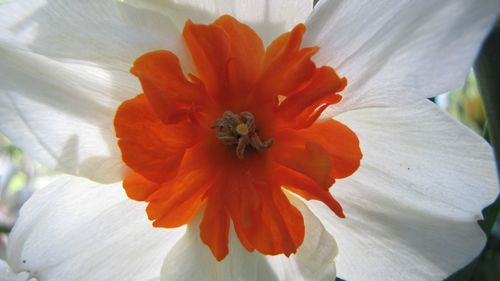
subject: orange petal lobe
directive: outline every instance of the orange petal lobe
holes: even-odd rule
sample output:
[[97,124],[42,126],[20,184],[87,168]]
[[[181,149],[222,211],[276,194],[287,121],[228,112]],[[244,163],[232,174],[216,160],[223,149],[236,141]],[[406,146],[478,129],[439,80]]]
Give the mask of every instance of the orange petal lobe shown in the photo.
[[280,181],[285,188],[299,195],[307,200],[317,200],[321,201],[326,205],[337,215],[342,218],[345,217],[341,206],[333,197],[328,190],[318,184],[306,176],[300,173],[288,168],[282,166],[277,169],[276,173],[279,177]]
[[256,222],[250,229],[248,237],[253,246],[261,253],[271,255],[283,254],[289,256],[296,251],[298,247],[302,244],[304,237],[304,222],[301,214],[289,201],[279,186],[270,186],[266,185],[257,187],[261,201],[260,211],[256,213]]
[[221,27],[228,36],[230,47],[230,55],[226,66],[228,84],[233,95],[242,98],[249,94],[258,77],[261,66],[264,56],[264,47],[261,39],[250,27],[237,21],[231,16],[225,15],[215,21],[214,25]]
[[316,71],[309,84],[304,88],[299,91],[288,96],[278,107],[278,114],[287,121],[297,128],[302,128],[307,127],[312,123],[311,120],[314,121],[318,118],[320,113],[329,105],[337,103],[341,100],[341,95],[335,94],[343,90],[347,83],[346,79],[341,79],[331,67],[321,67]]
[[162,184],[160,189],[148,197],[149,204],[146,210],[148,214],[149,219],[154,220],[153,226],[166,227],[177,227],[188,223],[203,205],[206,198],[206,194],[213,184],[213,169],[206,165],[206,160],[199,158],[199,147],[195,147],[187,153],[179,169],[179,173],[171,180]]
[[230,16],[226,15],[221,17],[211,25],[202,25],[194,24],[188,21],[183,31],[183,35],[189,49],[200,78],[205,84],[210,95],[221,105],[232,106],[237,99],[241,99],[251,93],[252,85],[256,82],[264,55],[264,49],[262,41],[256,33],[249,27],[239,22]]
[[230,45],[228,36],[221,27],[213,25],[202,25],[194,24],[189,20],[184,27],[183,35],[192,57],[194,63],[198,72],[198,76],[205,84],[208,94],[216,100],[220,100],[224,94],[226,89],[226,67],[227,59],[230,55]]
[[230,218],[224,206],[221,196],[222,191],[214,188],[208,196],[207,205],[200,226],[200,236],[203,242],[208,245],[214,256],[219,262],[229,253],[228,242],[229,230],[230,222]]
[[198,80],[191,81],[186,78],[180,66],[178,58],[172,53],[168,51],[156,51],[145,54],[137,59],[132,67],[131,72],[138,77],[141,82],[142,87],[146,96],[156,113],[165,124],[176,123],[187,118],[196,112],[207,103],[207,98],[203,84]]
[[227,178],[223,183],[219,181],[225,189],[224,198],[228,210],[233,221],[234,227],[240,241],[245,248],[249,251],[253,251],[255,248],[250,241],[251,229],[253,227],[257,224],[257,219],[256,215],[259,211],[260,207],[262,203],[259,196],[252,183],[252,177],[245,175],[233,176]]
[[123,182],[123,186],[129,198],[140,201],[146,201],[148,197],[159,189],[161,185],[157,183],[149,181],[138,173],[130,172],[125,178]]
[[355,133],[345,125],[338,121],[332,119],[328,119],[314,124],[308,128],[300,131],[301,135],[308,141],[314,141],[323,147],[332,160],[332,168],[330,174],[330,176],[336,179],[344,178],[350,176],[359,168],[362,155],[359,145],[359,141]]
[[140,95],[135,98],[124,102],[119,108],[115,116],[115,128],[116,134],[119,139],[118,143],[122,153],[122,159],[132,170],[140,174],[149,180],[155,182],[160,183],[174,176],[186,149],[191,146],[199,140],[197,128],[186,122],[171,125],[167,125],[161,121],[144,95]]
[[299,24],[290,32],[284,34],[273,41],[266,51],[261,79],[258,84],[255,93],[260,99],[267,99],[275,97],[279,95],[287,96],[297,91],[307,84],[316,71],[316,67],[311,58],[319,49],[315,47],[307,48],[301,48],[302,37],[305,31],[305,25]]
[[287,134],[283,133],[276,141],[276,147],[273,152],[273,158],[278,164],[296,171],[305,175],[316,182],[319,185],[328,187],[333,184],[334,180],[330,175],[332,168],[333,162],[331,157],[322,145],[312,141],[305,140],[299,136],[292,134]]

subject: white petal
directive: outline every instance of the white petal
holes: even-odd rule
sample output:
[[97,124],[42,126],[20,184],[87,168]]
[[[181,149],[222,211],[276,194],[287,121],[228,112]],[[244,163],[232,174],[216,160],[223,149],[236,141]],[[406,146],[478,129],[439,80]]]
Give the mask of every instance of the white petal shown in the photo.
[[153,228],[150,221],[146,218],[145,205],[127,198],[120,184],[102,185],[80,178],[67,176],[36,192],[30,200],[23,206],[19,219],[11,233],[8,248],[8,262],[16,272],[28,271],[40,281],[67,280],[158,280],[163,259],[173,245],[185,232],[184,228],[172,229]]
[[114,132],[113,122],[115,110],[121,102],[142,92],[138,80],[127,71],[135,59],[144,52],[161,48],[176,50],[181,46],[181,36],[175,25],[167,18],[148,11],[137,9],[116,1],[44,1],[33,0],[29,1],[14,1],[2,4],[0,11],[0,54],[2,61],[0,68],[0,114],[5,117],[0,121],[0,131],[8,136],[14,143],[43,164],[72,174],[85,176],[97,181],[108,183],[121,180],[124,169]]
[[[286,280],[323,281],[334,280],[336,276],[335,258],[338,253],[338,248],[335,239],[326,230],[319,219],[310,210],[308,201],[306,205],[296,197],[292,196],[288,196],[293,205],[298,208],[304,218],[305,226],[305,240],[298,250],[296,255],[293,255],[289,258],[282,255],[278,256],[266,256],[267,259],[279,280]],[[257,280],[265,280],[265,278],[261,278]]]
[[0,280],[5,281],[24,281],[28,280],[29,276],[30,275],[26,272],[22,272],[17,274],[12,272],[6,262],[2,260],[0,260]]
[[180,33],[175,26],[168,18],[149,11],[137,9],[113,0],[90,0],[82,1],[60,0],[49,1],[41,0],[27,0],[23,1],[11,1],[1,4],[0,15],[0,38],[7,39],[20,43],[34,52],[55,58],[91,61],[127,72],[136,57],[148,51],[159,49],[170,49],[177,50],[181,43]]
[[257,31],[262,38],[266,45],[283,33],[288,31],[295,25],[306,20],[312,10],[313,4],[313,0],[245,0],[241,1],[225,0],[197,0],[151,1],[125,0],[125,2],[135,6],[144,8],[162,13],[166,15],[176,22],[179,29],[182,29],[186,21],[190,19],[197,23],[201,23],[208,24],[224,14],[229,14],[235,17],[239,20],[248,24]]
[[322,47],[315,59],[318,63],[330,65],[349,80],[349,85],[343,93],[344,98],[341,104],[331,109],[335,112],[340,112],[350,109],[371,106],[383,106],[417,100],[423,97],[432,97],[459,87],[462,85],[483,40],[496,18],[499,8],[499,1],[495,0],[478,1],[474,0],[439,0],[417,1],[408,0],[350,1],[326,0],[319,4],[307,22],[308,31],[303,45],[316,45]]
[[484,140],[452,119],[433,104],[425,100],[405,107],[361,109],[339,115],[338,119],[355,131],[359,138],[363,157],[360,168],[353,176],[337,182],[332,189],[334,196],[344,208],[346,219],[338,219],[328,210],[319,204],[314,204],[313,210],[318,214],[339,245],[339,255],[337,259],[338,276],[347,280],[441,280],[464,266],[480,253],[486,239],[476,221],[482,218],[480,210],[492,202],[498,194],[498,184],[494,160],[491,148]]
[[256,252],[251,253],[244,249],[233,230],[230,231],[229,254],[222,262],[217,262],[206,245],[202,243],[199,237],[198,222],[195,222],[189,226],[186,234],[172,249],[165,259],[162,271],[161,280],[180,280],[255,281],[264,280],[268,281],[289,280],[298,281],[302,280],[313,281],[333,280],[335,276],[335,266],[334,259],[337,253],[337,247],[334,239],[324,228],[318,220],[300,200],[290,197],[294,205],[300,210],[304,217],[306,230],[305,239],[302,246],[298,249],[297,254],[288,258],[283,255],[275,256],[264,256]]
[[0,131],[11,139],[17,147],[18,146],[40,162],[50,167],[57,168],[69,173],[86,176],[102,182],[111,182],[120,180],[124,170],[113,127],[114,113],[121,101],[139,92],[137,82],[128,78],[121,72],[107,71],[95,66],[72,63],[61,63],[26,51],[3,48],[0,42],[0,55],[2,62],[0,73],[2,80],[0,87]]

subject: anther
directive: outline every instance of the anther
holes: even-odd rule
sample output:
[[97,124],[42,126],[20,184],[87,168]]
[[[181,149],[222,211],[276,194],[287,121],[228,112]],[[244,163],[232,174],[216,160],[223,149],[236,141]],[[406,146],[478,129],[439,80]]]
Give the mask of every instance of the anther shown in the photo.
[[236,127],[236,131],[239,135],[244,136],[248,135],[249,132],[248,127],[246,124],[242,123],[240,124]]
[[217,129],[216,137],[226,145],[236,145],[235,151],[238,158],[243,159],[245,150],[249,146],[258,151],[262,151],[271,147],[273,140],[271,139],[262,142],[257,134],[255,126],[255,119],[252,113],[248,112],[242,112],[238,115],[230,111],[225,111],[222,117],[218,119],[213,123],[212,128]]

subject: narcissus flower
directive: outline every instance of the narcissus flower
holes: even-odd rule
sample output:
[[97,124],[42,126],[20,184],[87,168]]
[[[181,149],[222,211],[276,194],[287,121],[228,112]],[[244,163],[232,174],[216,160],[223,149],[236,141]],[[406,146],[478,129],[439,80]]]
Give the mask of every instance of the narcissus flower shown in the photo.
[[182,31],[198,74],[185,77],[175,54],[168,51],[156,51],[145,54],[135,61],[131,72],[140,79],[144,93],[123,103],[117,111],[114,124],[124,162],[133,170],[126,177],[123,184],[129,198],[149,202],[147,212],[154,226],[171,228],[188,224],[197,213],[203,213],[200,229],[201,240],[209,246],[217,260],[222,260],[228,253],[228,236],[231,221],[241,243],[248,250],[270,255],[283,254],[289,257],[302,244],[304,237],[303,216],[288,200],[283,189],[292,191],[307,199],[320,200],[339,216],[344,217],[341,207],[328,191],[335,179],[349,176],[358,168],[361,155],[356,135],[344,125],[332,119],[315,122],[326,107],[341,100],[339,93],[346,86],[346,79],[340,79],[333,69],[325,66],[317,68],[311,58],[319,48],[300,48],[305,26],[299,24],[290,32],[282,35],[265,50],[259,36],[249,27],[226,15],[209,25],[198,25],[188,21]]
[[481,138],[466,130],[425,99],[456,87],[461,83],[496,15],[498,1],[447,1],[323,1],[312,10],[312,1],[193,1],[177,2],[105,1],[30,1],[5,3],[0,6],[2,94],[0,98],[0,131],[40,161],[69,174],[35,194],[24,207],[10,238],[7,261],[14,272],[26,272],[41,280],[332,280],[336,274],[348,280],[385,279],[442,279],[465,265],[480,252],[486,239],[477,224],[481,209],[496,198],[498,186],[491,149]]

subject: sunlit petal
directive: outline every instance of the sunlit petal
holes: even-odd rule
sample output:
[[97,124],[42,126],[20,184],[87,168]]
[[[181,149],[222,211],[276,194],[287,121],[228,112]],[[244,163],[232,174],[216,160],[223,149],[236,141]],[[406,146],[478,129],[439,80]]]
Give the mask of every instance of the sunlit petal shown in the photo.
[[111,182],[121,180],[124,169],[114,135],[113,120],[114,113],[119,101],[116,97],[131,92],[130,84],[115,85],[107,72],[97,67],[79,64],[62,63],[21,50],[5,49],[0,45],[2,64],[0,72],[3,78],[0,88],[0,113],[2,117],[0,124],[0,130],[17,145],[41,163],[68,173],[85,176],[101,182]]
[[15,42],[36,53],[54,58],[63,59],[91,61],[102,66],[127,71],[130,66],[131,58],[135,58],[148,51],[159,49],[167,49],[180,51],[181,41],[179,36],[180,32],[168,18],[146,10],[136,9],[119,1],[111,0],[91,0],[74,2],[69,0],[28,0],[24,1],[9,1],[1,4],[0,15],[0,38]]
[[24,205],[20,217],[11,234],[8,249],[8,261],[12,268],[18,272],[27,271],[41,280],[153,280],[159,278],[161,264],[164,257],[184,232],[184,228],[176,229],[160,229],[151,227],[144,211],[144,205],[128,199],[120,184],[101,185],[82,178],[65,176],[39,191]]
[[420,279],[433,280],[442,279],[466,265],[472,257],[478,255],[484,245],[486,237],[476,222],[482,218],[481,209],[492,202],[499,193],[491,147],[478,136],[453,120],[433,104],[425,100],[410,106],[395,108],[374,108],[353,111],[339,115],[339,119],[349,125],[359,137],[364,156],[360,170],[348,179],[338,181],[332,191],[344,208],[346,218],[341,220],[331,215],[330,211],[320,206],[314,209],[337,240],[340,253],[337,259],[339,277],[349,280],[385,280],[389,279],[408,280]]
[[230,14],[236,17],[243,22],[249,25],[260,34],[266,45],[276,38],[280,34],[292,28],[297,23],[304,22],[312,11],[313,4],[313,0],[275,0],[271,1],[263,0],[244,0],[240,1],[226,0],[207,0],[203,1],[195,0],[181,0],[167,1],[155,0],[151,1],[129,0],[125,0],[124,2],[132,5],[154,11],[165,15],[174,21],[177,25],[179,29],[183,28],[186,21],[190,19],[195,22],[207,24],[213,21],[222,15],[226,14]]
[[321,49],[315,59],[319,64],[327,64],[337,69],[339,74],[349,79],[349,85],[344,92],[344,101],[330,110],[337,113],[356,108],[372,106],[391,106],[441,94],[461,86],[478,51],[481,43],[498,14],[499,4],[497,0],[487,0],[479,2],[475,0],[465,0],[395,1],[391,0],[371,1],[334,1],[326,0],[320,2],[306,23],[309,30],[305,38],[305,43],[311,45],[320,45]]

